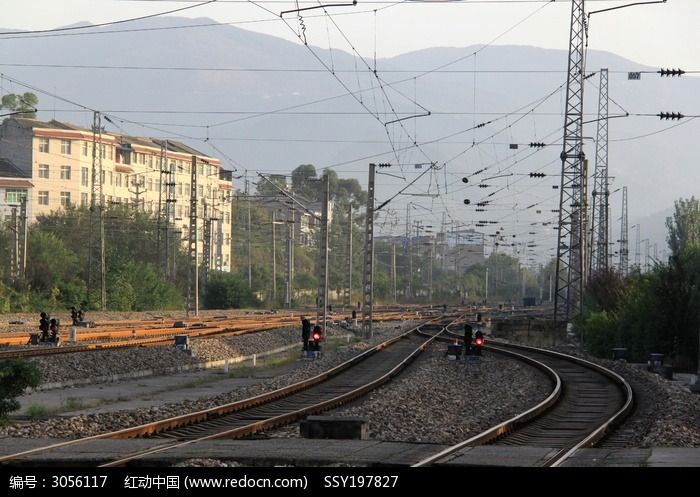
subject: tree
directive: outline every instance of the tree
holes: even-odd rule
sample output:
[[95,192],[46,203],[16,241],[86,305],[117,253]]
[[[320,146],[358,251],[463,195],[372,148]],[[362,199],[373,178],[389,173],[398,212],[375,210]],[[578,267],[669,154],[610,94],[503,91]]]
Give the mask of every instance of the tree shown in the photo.
[[669,232],[667,240],[670,249],[673,255],[679,255],[687,246],[696,246],[700,245],[700,202],[694,196],[689,199],[680,199],[674,203],[675,209],[673,216],[666,219],[666,225]]
[[302,164],[292,171],[292,189],[296,195],[300,195],[308,200],[315,201],[319,198],[316,167],[310,164]]
[[23,393],[27,387],[37,387],[41,379],[41,374],[37,367],[23,359],[15,359],[0,360],[0,421],[5,421],[8,413],[18,409],[21,406],[15,398]]
[[246,283],[238,275],[230,273],[218,272],[215,271],[210,273],[209,278],[204,289],[203,301],[206,308],[215,309],[223,309],[247,307],[253,306],[259,304]]
[[278,188],[283,190],[287,190],[286,177],[283,175],[268,175],[266,179],[262,178],[258,181],[256,190],[259,195],[280,195]]
[[33,93],[27,92],[22,95],[14,94],[8,94],[3,96],[0,102],[0,109],[6,109],[12,112],[12,113],[19,112],[21,117],[36,118],[36,107],[38,104],[38,97]]

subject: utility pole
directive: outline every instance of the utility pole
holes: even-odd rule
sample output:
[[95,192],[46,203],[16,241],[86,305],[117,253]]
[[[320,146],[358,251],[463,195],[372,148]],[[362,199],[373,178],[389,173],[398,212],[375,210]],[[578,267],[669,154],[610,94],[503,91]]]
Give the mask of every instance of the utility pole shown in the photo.
[[287,211],[286,218],[286,225],[287,245],[285,261],[286,267],[286,280],[285,301],[284,303],[286,308],[291,308],[292,293],[293,285],[293,249],[295,214],[293,203]]
[[142,204],[141,196],[145,187],[145,178],[141,177],[141,181],[139,181],[139,175],[135,174],[132,177],[131,184],[134,188],[134,190],[128,189],[130,193],[134,194],[133,208],[137,211]]
[[409,259],[409,272],[407,280],[408,282],[406,289],[405,296],[406,301],[412,297],[412,281],[413,273],[412,260],[411,233],[410,212],[411,202],[408,202],[406,208],[406,252],[405,250],[406,259]]
[[352,263],[353,249],[353,208],[351,203],[348,207],[348,273],[347,286],[344,292],[343,304],[346,306],[350,306],[352,302],[352,271],[353,267]]
[[561,177],[556,272],[557,273],[554,309],[554,319],[558,321],[568,321],[572,308],[579,305],[583,292],[584,240],[585,242],[583,203],[582,193],[585,179],[582,137],[583,129],[583,99],[585,62],[584,57],[585,20],[584,0],[572,0],[569,49],[563,149],[560,156],[562,160],[562,173]]
[[197,223],[197,208],[198,204],[197,197],[197,158],[194,154],[191,159],[190,209],[188,241],[188,263],[189,261],[188,276],[187,309],[187,315],[193,311],[195,316],[199,316],[199,271],[197,258],[198,254],[197,246],[198,242]]
[[396,305],[397,302],[397,283],[396,260],[396,244],[392,242],[392,273],[393,295],[393,300]]
[[429,301],[432,305],[433,301],[433,264],[435,253],[435,238],[434,236],[431,245],[431,249],[429,265]]
[[375,164],[369,164],[369,170],[368,189],[366,215],[365,242],[363,268],[363,291],[362,310],[363,322],[362,326],[363,334],[366,339],[372,338],[373,284],[374,248],[373,225],[375,208],[374,204],[375,192]]
[[16,281],[19,277],[19,223],[16,206],[11,208],[11,228],[14,234],[13,241],[11,244],[11,259],[10,276],[11,280]]
[[628,239],[628,210],[627,187],[624,185],[622,192],[622,209],[621,226],[620,245],[619,252],[620,250],[619,269],[620,273],[624,276],[628,275],[629,246]]
[[327,174],[322,177],[322,192],[321,201],[322,212],[319,247],[319,262],[318,283],[316,324],[321,323],[322,332],[324,337],[326,336],[327,307],[328,297],[328,253],[329,231],[329,182],[330,176]]
[[28,222],[27,209],[27,197],[25,196],[20,199],[19,233],[18,248],[17,246],[19,263],[19,277],[23,280],[26,276],[27,248]]
[[489,280],[489,269],[490,268],[486,267],[485,276],[485,302],[489,301],[488,300]]
[[596,159],[594,179],[592,222],[589,270],[591,274],[606,272],[608,268],[609,181],[608,172],[608,68],[602,68],[600,74],[600,85],[596,147]]
[[640,225],[641,224],[637,223],[636,228],[635,252],[635,265],[637,268],[637,270],[641,272],[641,242]]
[[248,189],[248,180],[246,176],[245,183],[245,193],[247,200],[247,248],[248,270],[248,281],[249,287],[252,291],[252,262],[251,241],[252,237],[251,224],[251,200],[250,195]]
[[159,163],[158,195],[158,206],[156,226],[156,252],[159,263],[159,268],[163,274],[167,274],[167,244],[165,247],[165,257],[162,257],[161,250],[161,240],[163,237],[162,231],[163,205],[162,199],[163,185],[163,163],[164,151],[163,144],[161,144]]
[[[105,311],[107,306],[106,297],[105,239],[104,225],[105,219],[104,210],[102,148],[101,137],[102,130],[101,123],[101,116],[100,112],[93,112],[92,171],[90,213],[88,270],[87,293],[86,302],[90,305],[90,293],[93,281],[94,238],[93,233],[95,229],[94,225],[98,224],[100,272],[100,309]],[[95,224],[95,213],[98,209],[98,222]]]
[[271,213],[271,217],[272,249],[272,274],[271,291],[273,306],[276,299],[276,254],[275,217],[275,213],[274,208]]
[[212,231],[212,216],[206,197],[203,201],[203,220],[204,224],[203,235],[203,284],[206,286],[211,268],[211,251],[212,247],[211,243]]

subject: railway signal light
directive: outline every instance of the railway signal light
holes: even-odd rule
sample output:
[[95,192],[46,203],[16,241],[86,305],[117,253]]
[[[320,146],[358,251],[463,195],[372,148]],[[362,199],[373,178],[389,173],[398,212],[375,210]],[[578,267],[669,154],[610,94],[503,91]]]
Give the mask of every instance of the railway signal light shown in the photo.
[[685,117],[683,114],[676,112],[662,112],[658,114],[657,114],[661,120],[679,120]]
[[662,76],[660,77],[668,76],[672,77],[679,76],[679,77],[685,73],[686,72],[679,68],[677,69],[664,69],[662,68],[658,73]]
[[541,172],[530,172],[529,175],[531,177],[537,177],[541,178],[546,176],[546,174]]
[[321,340],[321,331],[317,329],[318,330],[314,330],[312,337],[313,341],[318,344]]

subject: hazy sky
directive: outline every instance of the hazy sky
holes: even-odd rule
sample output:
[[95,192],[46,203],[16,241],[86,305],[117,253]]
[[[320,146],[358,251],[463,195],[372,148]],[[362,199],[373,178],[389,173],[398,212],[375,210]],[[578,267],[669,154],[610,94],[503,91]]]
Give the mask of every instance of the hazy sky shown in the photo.
[[[496,40],[495,44],[518,44],[563,49],[567,47],[571,4],[566,0],[467,0],[459,2],[360,2],[355,6],[328,9],[337,25],[362,55],[384,57],[433,46],[467,46]],[[700,46],[700,0],[669,0],[664,4],[638,6],[593,15],[590,19],[589,48],[607,50],[640,63],[661,67],[681,67],[685,69],[700,69],[698,50]],[[146,0],[3,0],[0,24],[3,28],[20,29],[46,29],[83,21],[94,23],[110,22],[195,5],[199,2]],[[294,32],[298,30],[298,22],[294,14],[285,14],[289,27],[278,17],[281,11],[293,8],[293,2],[263,0],[255,4],[242,0],[220,1],[172,14],[187,17],[209,17],[221,22],[241,23],[239,27],[299,41]],[[326,17],[318,17],[322,10],[304,11],[307,38],[310,44],[326,47],[330,44],[334,47],[350,51],[349,45]],[[633,3],[639,0],[586,0],[586,11],[591,11]],[[300,0],[301,8],[318,4],[309,0]]]
[[[379,1],[370,3],[360,0],[356,6],[327,8],[331,18],[325,17],[320,9],[303,11],[305,35],[309,44],[325,48],[331,47],[351,52],[353,47],[364,57],[387,57],[425,48],[445,46],[462,47],[478,44],[527,45],[564,50],[568,48],[571,2],[566,0],[468,0],[452,2]],[[608,51],[639,63],[659,68],[681,68],[687,71],[700,70],[700,0],[670,0],[663,4],[637,6],[591,15],[589,27],[589,48]],[[93,24],[113,22],[198,5],[188,1],[129,0],[3,0],[0,28],[19,30],[42,30],[86,21]],[[209,4],[170,14],[178,17],[204,18],[287,39],[299,43],[300,23],[295,14],[287,14],[281,20],[280,12],[294,8],[295,2],[264,0],[255,3],[243,0],[220,0]],[[586,0],[586,12],[634,3],[642,0]],[[630,205],[643,204],[657,183],[650,178],[645,189],[634,192]],[[680,184],[677,195],[685,195],[694,185]],[[318,5],[314,0],[298,0],[300,8]],[[692,102],[681,110],[687,113],[696,113],[698,109]],[[12,59],[12,51],[0,51],[0,61]],[[107,29],[130,29],[128,22]],[[641,237],[651,237],[646,226]]]

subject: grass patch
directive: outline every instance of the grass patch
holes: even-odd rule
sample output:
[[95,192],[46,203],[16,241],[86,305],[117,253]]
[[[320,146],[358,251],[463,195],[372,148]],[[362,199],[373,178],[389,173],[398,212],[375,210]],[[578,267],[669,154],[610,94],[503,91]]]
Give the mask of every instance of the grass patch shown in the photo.
[[69,397],[62,401],[62,406],[65,410],[69,411],[83,409],[85,406],[83,400],[77,397]]
[[26,408],[25,413],[28,418],[34,420],[47,418],[54,413],[46,406],[39,404],[32,404]]

